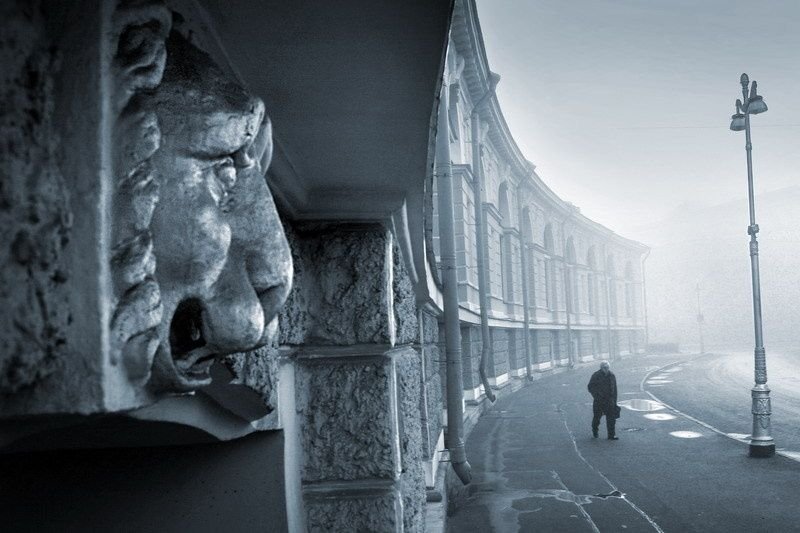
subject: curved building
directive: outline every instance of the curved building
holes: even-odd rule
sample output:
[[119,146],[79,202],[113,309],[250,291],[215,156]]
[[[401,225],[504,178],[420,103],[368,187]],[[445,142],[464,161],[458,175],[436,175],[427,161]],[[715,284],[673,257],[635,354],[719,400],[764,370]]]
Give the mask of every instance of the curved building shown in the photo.
[[[501,387],[510,379],[560,366],[639,353],[645,348],[645,324],[643,260],[649,248],[642,244],[625,238],[582,215],[579,208],[557,196],[540,177],[514,141],[491,87],[497,76],[489,69],[474,0],[457,1],[452,22],[440,104],[447,106],[450,157],[454,191],[453,198],[465,393],[466,400],[478,400],[488,387]],[[479,369],[487,323],[491,350],[485,350],[485,381],[481,380]],[[438,226],[433,232],[433,244],[439,260]]]

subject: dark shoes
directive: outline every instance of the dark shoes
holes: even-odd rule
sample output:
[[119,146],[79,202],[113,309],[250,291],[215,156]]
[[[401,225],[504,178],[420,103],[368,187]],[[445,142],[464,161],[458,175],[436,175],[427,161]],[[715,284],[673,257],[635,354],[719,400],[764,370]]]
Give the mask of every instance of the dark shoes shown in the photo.
[[613,436],[608,436],[608,440],[618,440],[620,439],[616,436],[612,435]]

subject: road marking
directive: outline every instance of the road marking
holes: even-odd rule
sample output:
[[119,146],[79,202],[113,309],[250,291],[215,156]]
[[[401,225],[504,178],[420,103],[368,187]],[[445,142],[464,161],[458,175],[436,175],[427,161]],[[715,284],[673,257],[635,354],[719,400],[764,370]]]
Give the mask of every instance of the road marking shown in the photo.
[[[728,433],[723,431],[709,424],[683,412],[660,399],[645,388],[646,383],[651,374],[659,372],[682,365],[687,366],[691,364],[692,360],[685,362],[677,361],[663,366],[646,374],[640,382],[640,390],[648,395],[655,401],[660,403],[668,409],[712,431],[737,442],[742,443],[749,444],[749,440],[744,440],[738,437],[744,434]],[[777,450],[776,454],[796,462],[800,462],[800,452],[793,452],[782,450]]]
[[749,445],[749,440],[751,436],[750,434],[734,433],[727,433],[726,436],[744,443],[748,443]]
[[782,450],[775,452],[778,453],[778,454],[790,459],[800,462],[800,452],[794,452]]

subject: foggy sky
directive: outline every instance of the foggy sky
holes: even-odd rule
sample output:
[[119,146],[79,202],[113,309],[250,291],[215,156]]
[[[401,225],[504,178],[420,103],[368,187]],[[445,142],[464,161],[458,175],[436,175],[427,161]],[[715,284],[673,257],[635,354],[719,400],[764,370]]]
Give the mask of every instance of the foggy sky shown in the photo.
[[626,235],[647,239],[635,230],[653,220],[664,218],[681,204],[712,205],[746,196],[744,132],[732,133],[728,128],[736,97],[742,97],[738,78],[744,70],[757,82],[770,111],[752,118],[756,191],[769,191],[800,183],[800,1],[668,0],[477,0],[490,68],[502,76],[497,95],[513,136],[527,158],[537,166],[538,173],[561,197],[578,205],[584,214]]

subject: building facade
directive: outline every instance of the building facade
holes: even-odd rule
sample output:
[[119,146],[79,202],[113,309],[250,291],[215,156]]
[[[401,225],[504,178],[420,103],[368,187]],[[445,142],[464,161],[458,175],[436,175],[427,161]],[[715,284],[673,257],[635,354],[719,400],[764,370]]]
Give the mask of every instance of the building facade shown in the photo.
[[[446,62],[446,96],[453,180],[459,300],[464,364],[465,399],[479,400],[489,387],[499,387],[511,380],[560,366],[639,353],[645,349],[645,324],[643,262],[647,249],[644,245],[624,238],[582,215],[577,207],[555,195],[536,172],[534,165],[524,158],[509,132],[496,98],[483,96],[491,91],[492,75],[487,61],[475,8],[472,2],[458,2],[455,7]],[[485,360],[485,380],[480,374],[482,348],[481,283],[484,287],[490,350]],[[438,258],[437,227],[434,231],[434,246]]]
[[224,2],[220,0],[80,0],[73,3],[6,1],[0,21],[2,102],[0,217],[3,236],[0,347],[0,479],[0,507],[11,530],[157,530],[424,531],[427,495],[440,489],[447,464],[467,483],[463,445],[463,402],[482,402],[509,384],[564,365],[641,352],[644,337],[642,255],[647,249],[594,223],[550,191],[515,145],[496,100],[473,0],[382,3],[366,1]]

